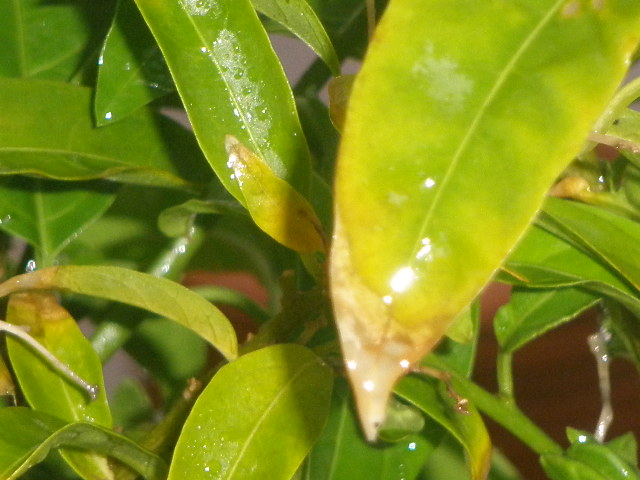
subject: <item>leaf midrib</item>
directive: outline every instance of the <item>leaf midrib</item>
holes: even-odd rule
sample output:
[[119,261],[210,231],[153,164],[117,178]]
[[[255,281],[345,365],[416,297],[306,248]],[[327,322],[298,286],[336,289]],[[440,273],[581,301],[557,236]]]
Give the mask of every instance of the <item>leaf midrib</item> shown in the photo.
[[565,0],[557,0],[549,11],[529,34],[498,76],[497,80],[479,109],[469,126],[457,149],[454,153],[451,161],[446,171],[439,189],[435,192],[434,199],[430,204],[420,229],[419,237],[411,257],[413,260],[420,246],[420,239],[424,238],[437,208],[457,167],[466,149],[484,117],[492,104],[511,75],[519,61],[538,37],[540,33],[549,23],[565,2]]
[[299,369],[297,373],[290,378],[282,387],[276,396],[272,400],[262,414],[258,419],[239,452],[234,463],[228,473],[224,478],[227,479],[232,479],[233,475],[245,453],[249,447],[261,426],[265,421],[268,415],[275,407],[279,402],[280,399],[298,377],[302,375],[307,369],[314,365],[315,361],[309,361]]

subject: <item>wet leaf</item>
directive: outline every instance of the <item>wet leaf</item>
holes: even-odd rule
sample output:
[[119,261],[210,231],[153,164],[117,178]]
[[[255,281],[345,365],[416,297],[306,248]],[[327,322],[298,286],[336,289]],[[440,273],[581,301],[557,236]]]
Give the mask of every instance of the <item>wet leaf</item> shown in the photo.
[[256,224],[266,233],[280,243],[298,252],[307,253],[325,250],[322,226],[309,202],[288,183],[278,177],[260,157],[238,142],[235,137],[226,136],[225,143],[229,158],[228,164],[244,198],[244,203]]
[[94,105],[96,122],[100,126],[120,120],[144,105],[175,90],[171,77],[161,52],[138,10],[133,0],[120,0],[114,21],[104,43],[98,64],[98,75]]
[[326,427],[311,452],[306,464],[306,480],[392,480],[415,479],[444,433],[437,426],[429,424],[424,434],[413,434],[396,443],[390,444],[382,442],[372,445],[364,439],[358,426],[356,413],[353,409],[353,398],[344,379],[337,379],[334,392],[330,416]]
[[[52,369],[46,360],[18,340],[7,338],[7,346],[10,360],[22,393],[34,410],[52,415],[68,422],[87,422],[109,428],[111,424],[111,415],[107,402],[102,374],[102,366],[95,352],[70,315],[50,293],[30,293],[12,294],[7,309],[7,322],[28,327],[30,335],[37,340],[62,362],[88,383],[98,386],[100,390],[96,400],[91,400],[86,392]],[[98,454],[63,450],[62,455],[73,468],[84,478],[114,478],[105,457]]]
[[196,402],[177,443],[168,479],[172,480],[188,478],[193,480],[214,478],[251,480],[256,479],[290,480],[324,427],[330,404],[332,373],[317,357],[304,347],[290,344],[270,346],[243,356],[223,368],[217,373]]
[[82,0],[71,2],[43,2],[39,0],[14,0],[0,2],[0,43],[3,47],[0,56],[0,76],[69,80],[77,70],[95,45],[95,37],[92,27],[96,28],[109,17],[112,2],[102,1]]
[[[168,118],[154,114],[149,110],[143,110],[108,128],[94,128],[91,112],[92,94],[90,89],[59,83],[31,80],[0,79],[0,175],[17,174],[33,174],[61,180],[81,180],[105,178],[131,183],[179,188],[194,188],[189,182],[205,182],[209,177],[209,170],[191,133]],[[171,137],[171,142],[165,141],[165,136]]]
[[491,442],[479,412],[473,406],[469,406],[469,414],[462,414],[456,410],[455,401],[449,396],[443,383],[431,378],[418,378],[410,376],[403,378],[394,391],[397,395],[419,408],[448,431],[464,448],[467,456],[469,469],[473,480],[485,479],[490,467],[491,457]]
[[340,74],[340,64],[333,46],[322,24],[314,11],[305,0],[250,0],[254,7],[260,12],[281,24],[307,44],[326,64],[335,76]]
[[232,326],[223,314],[214,306],[198,295],[179,284],[169,280],[118,267],[82,266],[63,266],[39,270],[13,278],[0,285],[0,297],[18,291],[41,289],[54,289],[98,297],[127,304],[144,309],[174,321],[196,332],[215,347],[229,360],[237,356],[237,340]]
[[[337,168],[335,230],[331,262],[332,294],[343,347],[361,415],[368,438],[375,438],[376,426],[382,422],[389,391],[408,366],[433,349],[456,315],[477,295],[525,231],[540,206],[551,183],[580,150],[587,135],[623,77],[638,40],[640,28],[640,4],[630,0],[612,0],[603,6],[586,1],[544,0],[533,5],[529,2],[424,1],[392,0],[384,13],[351,94]],[[594,64],[608,75],[593,76]]]
[[61,183],[22,177],[0,178],[0,228],[27,241],[35,248],[37,263],[40,267],[51,265],[60,251],[84,229],[103,214],[115,199],[114,186],[85,183],[70,185]]
[[138,6],[162,50],[201,147],[207,159],[224,185],[238,200],[243,201],[242,193],[229,168],[224,139],[227,134],[233,135],[265,161],[277,176],[288,182],[297,190],[304,193],[308,187],[310,171],[309,156],[296,112],[292,94],[281,66],[271,47],[269,40],[249,0],[181,0],[135,0]]
[[72,448],[78,450],[92,450],[117,459],[139,472],[144,478],[151,480],[160,480],[166,477],[167,466],[160,458],[145,450],[129,439],[112,431],[96,425],[81,423],[68,424],[59,418],[24,408],[18,407],[0,410],[0,478],[11,480],[17,479],[34,465],[44,460],[52,449],[61,448]]
[[494,320],[494,326],[497,339],[502,350],[506,352],[512,352],[520,348],[530,341],[540,336],[549,330],[573,319],[600,301],[598,296],[577,288],[539,289],[539,290],[516,288],[511,293],[510,302],[499,310]]

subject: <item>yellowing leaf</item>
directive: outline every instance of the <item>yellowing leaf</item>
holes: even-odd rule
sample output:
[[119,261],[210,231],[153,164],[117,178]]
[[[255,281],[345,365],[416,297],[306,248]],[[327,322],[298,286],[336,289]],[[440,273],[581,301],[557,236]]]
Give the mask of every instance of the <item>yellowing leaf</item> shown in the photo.
[[351,94],[337,168],[334,242],[331,257],[332,296],[344,354],[356,397],[361,420],[368,438],[374,439],[384,418],[388,395],[396,381],[440,340],[457,314],[477,295],[525,231],[554,179],[578,151],[623,77],[640,35],[640,3],[636,0],[484,0],[391,0],[377,30]]
[[229,157],[228,166],[244,197],[246,207],[257,225],[278,242],[298,252],[307,253],[325,250],[321,224],[309,202],[288,183],[277,176],[264,160],[243,145],[234,136],[226,135],[225,144]]

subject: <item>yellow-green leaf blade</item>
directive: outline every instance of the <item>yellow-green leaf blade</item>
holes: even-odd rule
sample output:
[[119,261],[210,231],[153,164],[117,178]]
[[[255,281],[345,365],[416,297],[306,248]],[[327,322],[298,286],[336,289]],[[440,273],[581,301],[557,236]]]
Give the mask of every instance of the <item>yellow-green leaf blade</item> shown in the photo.
[[245,355],[224,367],[217,373],[198,399],[191,412],[176,446],[168,480],[207,480],[213,478],[223,480],[290,480],[322,430],[329,410],[333,377],[330,369],[308,349],[299,345],[283,344],[266,347]]
[[280,243],[298,252],[307,253],[324,250],[324,241],[321,224],[309,202],[289,184],[275,175],[264,160],[244,146],[234,136],[226,135],[225,144],[229,158],[228,164],[233,172],[233,178],[238,184],[244,199],[244,203],[255,222],[260,228]]
[[[98,398],[92,401],[86,392],[52,369],[46,360],[23,343],[12,338],[7,339],[8,353],[22,393],[34,410],[52,415],[69,422],[86,422],[110,428],[112,419],[107,402],[100,360],[70,314],[59,304],[52,294],[39,292],[27,292],[11,295],[7,309],[7,320],[13,324],[28,327],[31,335],[78,376],[87,382],[99,386]],[[84,478],[114,478],[106,458],[100,454],[63,449],[62,454],[66,461]]]
[[229,360],[234,359],[237,355],[237,341],[235,333],[229,321],[217,308],[200,296],[179,284],[166,279],[118,267],[82,266],[63,266],[39,270],[13,278],[0,285],[0,296],[17,291],[41,289],[58,289],[80,294],[94,296],[120,302],[144,309],[170,319],[196,332],[215,347]]
[[505,1],[391,0],[353,88],[340,152],[336,189],[336,229],[332,256],[333,296],[345,354],[359,398],[360,413],[369,423],[370,437],[381,420],[391,386],[410,364],[428,352],[444,333],[453,318],[474,298],[528,226],[552,181],[579,150],[591,128],[624,75],[640,31],[640,4],[630,0],[595,2],[583,0]]

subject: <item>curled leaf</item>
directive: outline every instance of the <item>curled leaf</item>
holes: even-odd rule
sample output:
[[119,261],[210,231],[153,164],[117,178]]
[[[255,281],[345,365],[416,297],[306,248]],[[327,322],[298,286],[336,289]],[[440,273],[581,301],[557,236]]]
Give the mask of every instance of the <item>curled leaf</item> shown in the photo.
[[305,253],[325,250],[321,224],[309,202],[288,183],[277,176],[263,159],[243,145],[234,136],[228,135],[225,138],[225,145],[229,159],[227,165],[232,171],[232,177],[237,183],[244,198],[244,202],[256,224],[278,242],[298,252]]

